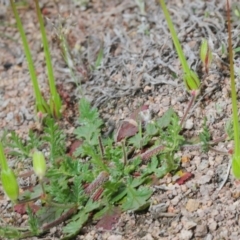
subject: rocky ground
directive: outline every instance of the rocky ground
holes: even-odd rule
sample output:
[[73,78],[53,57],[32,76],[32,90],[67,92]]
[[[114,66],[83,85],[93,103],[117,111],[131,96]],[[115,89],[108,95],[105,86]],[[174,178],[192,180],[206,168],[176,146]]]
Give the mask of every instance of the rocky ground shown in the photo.
[[[126,0],[98,1],[56,0],[52,2],[41,0],[42,11],[46,18],[46,26],[50,44],[55,74],[59,87],[76,102],[84,93],[94,106],[98,107],[107,126],[124,118],[140,105],[148,104],[154,117],[161,116],[171,106],[181,118],[188,103],[189,96],[184,87],[182,80],[182,69],[171,39],[163,14],[158,2],[153,0],[146,1],[143,9],[139,5],[142,1]],[[223,239],[236,240],[240,239],[239,195],[240,191],[238,182],[228,173],[230,158],[228,152],[233,146],[232,141],[223,140],[218,143],[209,152],[204,153],[198,148],[184,148],[179,154],[182,160],[180,169],[192,173],[194,177],[182,185],[175,184],[174,177],[170,173],[156,183],[151,207],[147,212],[140,214],[124,213],[113,230],[109,232],[103,232],[96,228],[94,223],[89,223],[76,239],[106,239],[110,240],[137,239],[148,240],[157,239],[182,240],[193,239],[218,240]],[[184,137],[193,138],[201,132],[205,116],[213,140],[225,135],[225,124],[231,119],[230,83],[227,56],[227,42],[225,1],[221,0],[204,1],[196,0],[170,0],[167,4],[185,54],[192,69],[197,71],[201,77],[202,89],[184,127]],[[0,129],[14,130],[23,138],[35,121],[34,112],[34,98],[26,62],[18,31],[14,25],[15,21],[10,9],[5,5],[5,1],[1,1],[0,14]],[[26,31],[42,90],[47,96],[48,88],[41,38],[32,1],[27,1],[29,5],[18,8]],[[199,59],[199,46],[203,37],[208,38],[211,43],[214,56],[214,60],[208,75],[204,74]],[[75,80],[72,76],[62,56],[60,44],[57,37],[61,31],[65,34],[70,48],[74,66]],[[239,19],[233,16],[233,48],[239,47]],[[2,193],[0,201],[2,219],[7,219],[5,209],[9,204]],[[99,50],[103,48],[103,59],[98,69],[93,69]],[[59,239],[59,229],[54,229],[43,239]],[[235,53],[236,68],[239,64],[239,54]]]

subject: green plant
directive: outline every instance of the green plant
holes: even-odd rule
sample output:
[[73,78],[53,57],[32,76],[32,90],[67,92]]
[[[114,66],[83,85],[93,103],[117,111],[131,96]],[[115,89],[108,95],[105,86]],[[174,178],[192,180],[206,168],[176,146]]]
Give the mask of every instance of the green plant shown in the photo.
[[22,40],[25,54],[27,59],[29,71],[31,78],[35,95],[36,101],[36,110],[44,113],[48,113],[49,112],[49,108],[40,91],[37,79],[37,77],[34,66],[30,50],[28,44],[27,40],[21,21],[14,2],[13,0],[10,0],[11,5],[17,24],[18,29]]
[[190,68],[185,57],[179,41],[177,35],[170,17],[170,15],[165,4],[164,0],[159,0],[166,20],[175,46],[177,53],[183,68],[183,79],[186,87],[188,91],[197,90],[199,90],[200,86],[200,81],[198,77],[197,73],[193,72]]
[[204,120],[203,126],[203,130],[200,134],[199,136],[202,143],[202,149],[205,153],[206,152],[209,150],[209,144],[211,136],[206,124],[206,117]]
[[190,91],[191,95],[191,98],[188,105],[184,115],[181,121],[182,126],[184,122],[190,109],[196,98],[199,92],[200,86],[200,81],[198,76],[197,73],[191,70],[184,55],[183,51],[178,38],[172,22],[171,19],[170,15],[166,6],[164,0],[159,0],[161,6],[166,20],[171,34],[172,38],[174,44],[183,69],[183,78],[187,91]]
[[3,147],[1,141],[0,143],[0,157],[1,175],[1,180],[3,188],[6,194],[11,200],[11,201],[16,202],[18,198],[19,194],[19,188],[17,180],[15,175],[12,169],[8,166],[6,158],[4,152]]
[[231,86],[231,98],[232,102],[233,120],[234,140],[234,151],[232,159],[232,170],[234,175],[238,180],[240,177],[240,145],[239,124],[238,114],[237,101],[237,97],[235,83],[234,72],[233,53],[232,44],[231,29],[230,16],[230,12],[229,1],[227,0],[227,9],[228,29],[228,33],[229,39],[228,37],[229,51],[230,70]]
[[13,11],[17,24],[18,29],[23,43],[24,50],[28,64],[29,71],[31,78],[35,95],[36,101],[36,110],[45,113],[49,113],[53,116],[57,118],[61,117],[61,100],[57,92],[53,72],[53,68],[51,63],[51,59],[48,46],[46,35],[44,27],[43,20],[38,4],[38,0],[35,0],[36,7],[37,11],[37,15],[39,20],[42,37],[42,41],[44,48],[44,50],[46,61],[51,96],[50,97],[50,105],[48,105],[41,93],[40,90],[37,79],[37,76],[29,47],[25,33],[15,4],[13,0],[10,0],[11,7]]
[[210,63],[211,65],[212,59],[212,52],[209,45],[208,40],[204,39],[202,39],[202,43],[200,49],[200,58],[202,62],[206,72],[208,74]]
[[49,102],[50,107],[50,111],[53,117],[59,118],[61,115],[61,106],[62,106],[60,97],[57,91],[55,81],[51,59],[47,38],[44,26],[44,23],[39,4],[38,0],[34,0],[35,2],[36,10],[38,18],[39,23],[40,25],[40,29],[42,37],[42,41],[44,49],[45,56],[47,68],[48,77],[50,90],[50,104]]
[[[80,146],[75,150],[75,159],[65,153],[64,135],[52,118],[46,119],[42,134],[34,137],[38,149],[47,148],[49,152],[46,163],[41,152],[33,152],[33,166],[37,175],[41,178],[39,184],[34,187],[31,192],[27,191],[19,196],[19,203],[25,203],[29,217],[29,227],[22,229],[14,228],[10,230],[8,226],[0,228],[0,234],[5,237],[16,236],[20,238],[36,236],[44,233],[54,226],[68,219],[68,223],[63,229],[66,240],[78,234],[84,224],[90,217],[93,212],[93,219],[99,219],[117,206],[120,212],[129,210],[138,211],[146,209],[150,203],[149,199],[153,192],[148,186],[151,182],[150,174],[161,178],[169,172],[174,172],[179,166],[179,159],[174,155],[184,142],[184,138],[180,135],[181,129],[177,116],[171,108],[160,118],[147,124],[146,129],[142,128],[138,137],[133,136],[119,145],[111,138],[101,139],[101,130],[104,122],[100,119],[97,109],[91,107],[90,103],[84,97],[79,104],[79,126],[75,131],[76,136],[81,142]],[[35,148],[31,149],[32,144],[23,143],[16,135],[9,141],[14,148],[14,152],[9,149],[9,154],[16,157],[29,156]],[[39,211],[34,213],[32,207],[26,203],[41,197],[42,204]],[[144,152],[139,154],[139,147],[148,149]],[[151,141],[158,135],[162,137],[156,141]],[[128,153],[134,149],[130,158]],[[7,139],[3,144],[8,145]],[[20,147],[21,151],[16,148]]]

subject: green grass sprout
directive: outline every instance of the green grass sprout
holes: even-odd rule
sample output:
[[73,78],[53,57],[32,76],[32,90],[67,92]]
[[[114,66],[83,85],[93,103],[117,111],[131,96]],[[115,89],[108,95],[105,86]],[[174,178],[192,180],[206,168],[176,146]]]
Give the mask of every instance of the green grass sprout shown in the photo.
[[6,157],[5,156],[2,144],[0,141],[0,157],[1,175],[1,181],[4,191],[9,198],[13,203],[17,202],[19,194],[19,187],[17,179],[12,169],[8,166]]
[[197,90],[200,88],[200,81],[197,74],[191,70],[184,55],[183,51],[178,38],[172,22],[170,16],[170,15],[165,4],[164,0],[159,0],[161,6],[166,20],[171,34],[172,38],[174,44],[179,58],[183,68],[184,73],[183,78],[185,85],[188,91]]
[[49,113],[49,108],[40,91],[37,79],[37,77],[33,62],[31,54],[27,40],[21,21],[15,5],[14,0],[10,0],[11,7],[15,17],[17,24],[18,29],[23,43],[24,50],[28,64],[29,71],[31,78],[33,86],[35,96],[36,100],[36,110],[45,113]]
[[56,88],[55,80],[53,70],[50,53],[47,39],[46,32],[44,27],[44,23],[43,19],[39,5],[38,0],[35,0],[36,9],[39,22],[40,26],[40,29],[42,37],[42,42],[43,44],[46,61],[48,77],[50,90],[51,95],[50,100],[50,110],[53,117],[59,118],[61,115],[61,107],[62,105],[61,100]]
[[193,104],[196,98],[199,93],[200,85],[200,81],[198,76],[196,72],[192,71],[189,66],[185,57],[181,46],[172,22],[171,19],[170,15],[165,4],[164,0],[159,0],[161,6],[166,20],[171,34],[172,38],[174,44],[179,58],[183,68],[183,80],[185,84],[186,89],[190,92],[191,96],[187,107],[183,117],[180,124],[182,127],[187,117],[187,115]]
[[233,53],[232,44],[231,25],[230,12],[229,1],[227,0],[227,11],[228,29],[228,33],[229,39],[228,37],[229,51],[230,70],[231,86],[231,97],[232,103],[233,119],[234,139],[234,151],[232,159],[232,168],[233,174],[235,178],[240,179],[240,145],[239,126],[238,113],[237,102],[237,98],[234,73]]
[[212,61],[212,52],[207,39],[202,39],[202,41],[200,49],[200,58],[202,62],[205,69],[205,71],[208,75],[209,70],[209,67]]

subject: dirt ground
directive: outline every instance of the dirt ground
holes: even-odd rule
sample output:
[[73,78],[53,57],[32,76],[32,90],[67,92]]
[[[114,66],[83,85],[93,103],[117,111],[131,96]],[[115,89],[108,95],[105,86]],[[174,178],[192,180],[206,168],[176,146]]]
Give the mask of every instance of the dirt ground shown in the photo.
[[[107,126],[124,118],[140,105],[149,104],[153,117],[160,116],[171,106],[181,119],[186,108],[189,98],[182,81],[182,69],[174,47],[158,1],[152,0],[145,1],[145,7],[141,9],[140,4],[141,0],[115,0],[107,1],[95,0],[91,1],[63,0],[48,1],[40,0],[42,11],[46,18],[46,27],[50,45],[55,74],[59,86],[76,104],[83,93],[99,110]],[[151,199],[152,205],[147,212],[140,214],[129,212],[123,214],[112,231],[104,232],[96,228],[93,222],[88,223],[76,239],[104,239],[113,240],[134,239],[150,240],[154,239],[183,240],[194,239],[215,240],[240,240],[240,218],[239,201],[240,191],[239,184],[229,171],[231,157],[228,152],[233,146],[233,142],[225,139],[219,142],[205,154],[197,147],[184,148],[179,154],[182,160],[180,169],[192,173],[194,177],[182,185],[174,184],[174,176],[169,174],[158,181],[154,187],[154,194]],[[198,0],[169,0],[167,4],[180,41],[191,68],[199,73],[202,85],[201,92],[189,115],[184,128],[184,137],[192,139],[200,134],[205,116],[213,141],[224,136],[226,124],[231,117],[230,83],[227,56],[227,37],[225,1],[221,0],[204,1]],[[11,9],[7,7],[5,1],[0,2],[0,129],[14,130],[23,138],[35,121],[34,112],[34,98],[26,62],[19,34],[14,25],[15,21]],[[29,6],[18,7],[26,31],[42,90],[47,96],[48,88],[43,49],[33,2],[28,0]],[[199,57],[199,47],[203,37],[210,40],[214,59],[208,75],[203,72]],[[65,34],[70,48],[74,66],[75,80],[62,56],[61,48],[57,36],[62,30]],[[240,20],[233,17],[233,48],[236,49],[240,43]],[[3,219],[10,219],[5,210],[9,203],[1,193],[0,200],[0,214]],[[60,226],[41,239],[60,239]],[[103,59],[99,67],[94,69],[98,53],[103,48]],[[239,80],[237,69],[240,65],[239,53],[235,53],[235,62],[237,81]],[[72,127],[76,122],[76,116],[72,116]]]

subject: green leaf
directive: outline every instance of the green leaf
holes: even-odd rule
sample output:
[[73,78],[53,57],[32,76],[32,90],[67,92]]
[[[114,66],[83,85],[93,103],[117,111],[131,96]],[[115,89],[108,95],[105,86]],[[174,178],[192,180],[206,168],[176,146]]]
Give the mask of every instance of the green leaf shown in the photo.
[[117,207],[111,204],[107,204],[107,205],[95,214],[93,218],[94,220],[98,220],[104,216],[104,215],[113,213],[116,208]]
[[144,176],[146,176],[150,174],[155,173],[159,164],[159,160],[158,160],[157,156],[153,156],[151,159],[151,161],[144,170],[143,172]]
[[76,215],[71,218],[71,222],[69,223],[64,227],[63,228],[63,233],[67,234],[69,235],[62,239],[73,239],[73,236],[77,235],[80,231],[83,226],[87,221],[89,216],[89,213],[97,209],[98,209],[101,204],[98,202],[94,202],[91,200],[89,200],[84,208],[77,213]]
[[232,170],[233,174],[236,179],[240,179],[240,156],[236,156],[234,155],[232,159]]
[[165,128],[170,124],[172,117],[174,113],[174,110],[171,108],[169,108],[164,114],[163,116],[156,121],[157,126],[160,128]]
[[96,70],[97,69],[101,66],[101,65],[103,57],[104,52],[103,49],[104,51],[103,46],[101,46],[97,56],[97,59],[94,66]]
[[78,233],[81,229],[85,223],[88,219],[89,215],[90,214],[83,210],[81,210],[76,216],[75,214],[75,219],[76,217],[79,218],[75,221],[72,221],[69,223],[64,227],[63,228],[63,233],[70,235],[74,235]]
[[94,201],[91,199],[90,198],[84,208],[84,211],[87,213],[91,212],[99,208],[101,204],[100,202]]
[[155,124],[151,122],[147,124],[146,129],[146,134],[150,136],[155,136],[158,132],[158,130]]
[[80,120],[79,118],[80,123],[84,124],[85,123],[94,123],[96,119],[99,119],[99,114],[96,108],[92,108],[88,100],[84,98],[83,97],[80,101],[79,108],[80,116]]
[[96,120],[96,122],[94,123],[90,123],[83,126],[77,128],[74,132],[76,135],[78,139],[85,139],[89,144],[94,145],[98,145],[98,137],[100,134],[99,122],[101,126],[101,123]]
[[209,150],[209,142],[211,137],[208,127],[207,129],[206,121],[206,117],[204,120],[203,126],[203,130],[199,135],[199,137],[202,143],[202,149],[205,153],[206,152]]
[[105,195],[109,202],[113,204],[116,203],[122,199],[127,193],[126,187],[121,181],[113,182],[109,182],[111,181],[104,183]]
[[[40,226],[44,224],[47,224],[51,222],[56,220],[57,219],[64,213],[64,209],[51,206],[47,207],[44,207],[40,208],[40,209],[36,214],[38,221],[38,225]],[[69,209],[65,209],[66,213]]]
[[28,204],[27,206],[28,222],[29,225],[32,233],[35,235],[38,235],[39,233],[39,229],[38,220],[36,216],[33,212],[29,206]]
[[21,201],[29,199],[33,199],[38,198],[41,196],[42,192],[42,188],[40,184],[36,185],[31,189],[31,191],[28,190],[24,191],[21,195],[20,193],[19,200]]
[[20,239],[21,235],[21,232],[13,227],[7,226],[0,226],[0,235],[2,238],[11,239]]
[[60,157],[61,157],[65,154],[66,148],[66,137],[62,130],[60,130],[59,126],[54,119],[50,118],[47,118],[45,121],[46,126],[44,128],[44,134],[42,138],[45,142],[47,142],[50,148],[50,154],[49,158],[52,163],[55,163],[55,160]]
[[142,210],[148,207],[149,205],[148,199],[149,199],[152,194],[152,191],[146,187],[141,187],[137,190],[133,187],[132,186],[128,186],[127,191],[127,195],[124,200],[122,206],[122,208],[124,211],[131,210],[133,211]]
[[154,172],[157,177],[157,178],[161,178],[166,175],[166,174],[172,170],[174,169],[169,168],[169,166],[166,161],[162,164],[162,166],[158,168],[156,168]]

